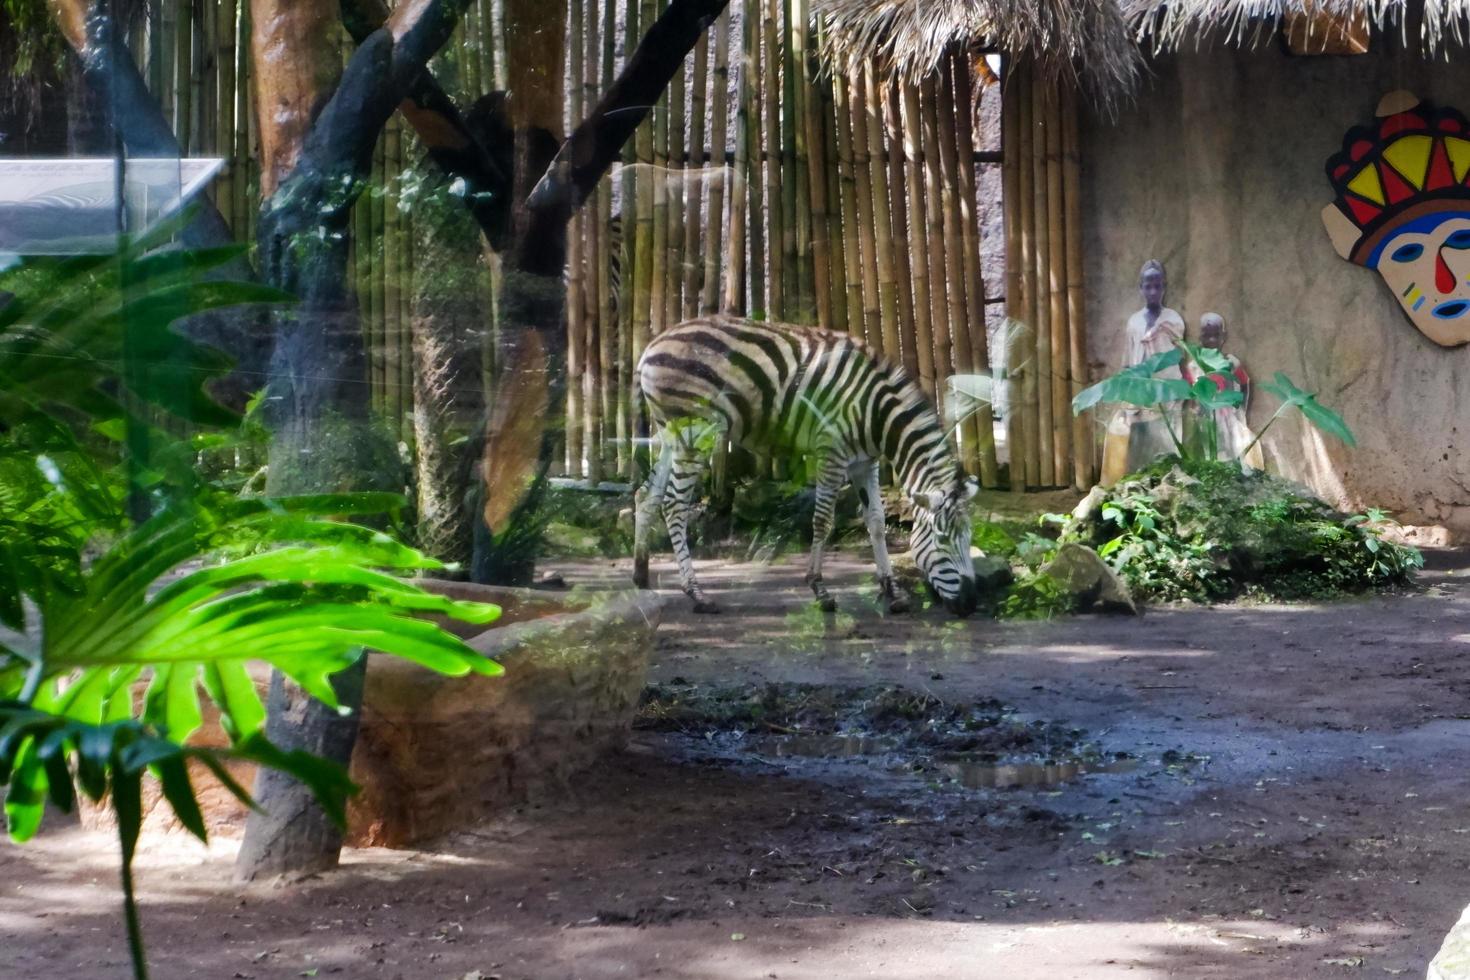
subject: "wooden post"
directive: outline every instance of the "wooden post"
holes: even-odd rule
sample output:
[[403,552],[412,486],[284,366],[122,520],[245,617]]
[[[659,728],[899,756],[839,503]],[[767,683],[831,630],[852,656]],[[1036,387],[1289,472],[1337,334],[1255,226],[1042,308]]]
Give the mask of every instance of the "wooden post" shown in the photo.
[[[668,252],[670,197],[670,177],[668,154],[672,91],[678,84],[676,78],[659,97],[654,112],[653,147],[653,167],[647,174],[652,183],[653,214],[652,235],[652,270],[650,280],[650,337],[658,336],[668,325],[666,299],[669,279]],[[667,0],[658,0],[658,14],[662,14],[667,5]]]
[[219,179],[216,197],[218,207],[232,231],[238,236],[238,214],[235,209],[237,201],[235,182],[241,178],[241,167],[236,156],[236,115],[237,81],[236,71],[238,16],[237,0],[221,0],[219,31],[219,105],[214,150],[225,159],[225,166]]
[[[602,346],[607,330],[607,319],[604,315],[606,293],[605,249],[606,227],[602,217],[602,199],[607,195],[607,180],[602,180],[583,209],[585,234],[584,259],[583,265],[587,278],[585,307],[588,312],[584,336],[583,425],[587,480],[594,485],[603,479],[603,371]],[[599,95],[597,65],[600,37],[597,0],[586,0],[581,75],[572,79],[573,87],[580,86],[582,108],[597,104]]]
[[799,196],[806,182],[796,156],[796,113],[799,109],[792,41],[792,22],[790,0],[772,0],[781,15],[780,46],[781,87],[780,142],[782,175],[781,190],[783,267],[785,278],[782,286],[787,301],[782,319],[807,321],[806,306],[810,280],[803,261],[804,256],[798,247],[798,239],[805,218],[806,202]]
[[[802,268],[811,267],[810,287],[802,292],[814,302],[816,322],[827,328],[832,324],[830,275],[829,218],[824,139],[820,113],[821,103],[812,79],[814,69],[810,47],[809,0],[791,0],[790,10],[793,16],[793,57],[798,73],[798,103],[797,154],[800,168],[798,174],[808,206],[802,209],[805,220],[799,231],[805,231],[809,255]],[[801,236],[799,232],[797,249],[801,250]]]
[[935,403],[939,405],[936,381],[935,349],[933,337],[929,271],[924,224],[926,219],[919,91],[916,84],[904,83],[896,93],[900,106],[902,122],[902,144],[906,173],[904,184],[907,196],[906,210],[911,217],[911,230],[907,244],[912,294],[914,327],[913,344],[918,364],[917,376],[923,389]]
[[[1074,398],[1089,383],[1084,305],[1083,234],[1080,177],[1079,109],[1075,90],[1068,85],[1062,91],[1062,173],[1063,177],[1067,313],[1069,332],[1070,397]],[[1072,415],[1073,487],[1079,490],[1088,490],[1096,481],[1093,432],[1085,415]]]
[[865,273],[860,242],[860,222],[857,209],[857,187],[853,148],[850,105],[846,78],[833,75],[836,158],[838,169],[846,293],[847,331],[858,337],[865,337],[864,277]]
[[1020,69],[1021,96],[1019,177],[1021,257],[1021,319],[1024,329],[1016,341],[1021,347],[1024,362],[1022,420],[1024,429],[1025,471],[1025,487],[1040,487],[1038,395],[1036,328],[1037,300],[1033,148],[1035,105],[1033,69],[1029,61]]
[[[953,55],[956,94],[958,154],[960,177],[959,197],[965,280],[967,284],[966,324],[970,335],[972,357],[976,370],[993,373],[987,338],[985,307],[985,287],[980,258],[980,238],[976,212],[977,192],[974,127],[975,92],[972,82],[972,65],[964,54],[957,52]],[[975,413],[979,475],[984,487],[998,486],[992,407],[988,404],[980,404]]]
[[[654,120],[651,114],[639,126],[636,137],[638,167],[635,202],[636,214],[635,218],[632,307],[632,349],[630,355],[630,367],[637,362],[650,338],[650,309],[653,268],[653,219],[655,175],[653,169]],[[641,25],[653,24],[656,12],[655,0],[642,0],[639,20]],[[641,32],[630,35],[630,47],[635,46]]]
[[[724,294],[720,307],[723,312],[743,315],[748,308],[745,300],[747,231],[749,226],[748,201],[745,184],[749,161],[749,75],[750,65],[744,54],[745,42],[743,37],[739,73],[733,160],[733,165],[727,172],[728,195],[730,210],[727,256],[724,274]],[[743,30],[748,34],[750,26],[749,20],[742,19]]]
[[[567,476],[582,476],[584,455],[583,396],[587,334],[587,276],[588,260],[585,209],[578,209],[567,225],[567,254],[566,339],[567,375],[564,424]],[[584,0],[570,0],[567,63],[570,110],[573,119],[580,120],[584,114],[584,93],[582,85],[584,70]]]
[[883,337],[883,349],[894,362],[902,363],[904,345],[908,338],[900,333],[899,299],[889,187],[890,171],[887,164],[884,137],[883,93],[877,82],[875,68],[870,63],[862,74],[864,121],[867,139],[872,205],[873,242],[878,281],[879,319]]
[[[703,287],[700,312],[707,314],[716,312],[720,298],[720,266],[724,253],[724,196],[729,175],[727,170],[723,170],[719,179],[711,183],[709,198],[708,233],[705,244]],[[713,27],[715,38],[711,132],[711,156],[723,163],[727,141],[728,123],[730,13],[727,5]]]
[[[968,315],[967,293],[978,284],[966,282],[963,252],[962,216],[956,126],[956,107],[954,83],[954,58],[947,57],[941,67],[941,77],[937,85],[937,123],[939,139],[941,186],[943,194],[943,232],[947,305],[956,373],[974,374],[979,366],[972,347]],[[962,462],[971,473],[978,473],[980,436],[977,416],[970,415],[959,421],[956,434],[960,436]],[[946,404],[955,402],[946,384],[940,389]]]
[[749,315],[765,317],[768,309],[765,292],[766,254],[764,228],[765,215],[762,152],[761,18],[758,0],[743,0],[742,15],[742,39],[744,63],[741,79],[742,114],[745,122],[745,169],[738,175],[743,179],[747,202],[747,232],[749,243],[749,289],[747,309]]
[[849,313],[847,305],[847,271],[851,254],[845,243],[842,219],[842,181],[838,160],[834,93],[830,77],[821,75],[818,83],[816,104],[814,108],[821,129],[827,198],[828,226],[827,239],[829,255],[828,266],[829,271],[831,320],[824,325],[831,329],[844,330],[849,327]]

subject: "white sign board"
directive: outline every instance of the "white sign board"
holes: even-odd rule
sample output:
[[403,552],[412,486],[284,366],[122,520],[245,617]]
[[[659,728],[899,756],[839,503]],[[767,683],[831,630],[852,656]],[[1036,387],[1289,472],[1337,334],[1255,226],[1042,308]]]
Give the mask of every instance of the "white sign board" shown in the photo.
[[[112,251],[120,229],[137,235],[177,212],[225,165],[221,158],[119,159],[110,158],[0,158],[0,254],[75,254]],[[118,200],[119,166],[121,170],[122,202]]]

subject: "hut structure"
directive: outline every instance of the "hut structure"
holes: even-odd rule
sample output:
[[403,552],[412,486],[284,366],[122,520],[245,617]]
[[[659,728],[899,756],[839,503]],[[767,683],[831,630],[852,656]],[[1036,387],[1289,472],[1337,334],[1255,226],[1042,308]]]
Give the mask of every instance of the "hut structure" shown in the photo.
[[[839,59],[887,58],[896,70],[920,75],[938,47],[961,42],[982,49],[1002,39],[1017,54],[1004,81],[1008,312],[1015,322],[1008,426],[1012,487],[1058,486],[1067,461],[1079,488],[1090,483],[1104,419],[1089,419],[1065,432],[1062,394],[1121,367],[1128,316],[1139,307],[1139,266],[1155,258],[1168,270],[1168,305],[1182,311],[1193,340],[1203,313],[1221,313],[1229,327],[1229,348],[1259,381],[1280,371],[1342,413],[1356,435],[1356,448],[1329,441],[1294,416],[1283,417],[1265,439],[1269,466],[1347,509],[1379,506],[1422,528],[1421,542],[1470,533],[1470,378],[1469,306],[1457,297],[1470,283],[1470,233],[1453,239],[1460,220],[1469,229],[1470,149],[1460,112],[1470,111],[1464,64],[1470,5],[1460,0],[1137,0],[1123,6],[1047,3],[983,7],[972,2],[918,4],[901,0],[825,0],[816,11],[828,14]],[[1424,281],[1390,289],[1389,256],[1373,257],[1368,247],[1418,213],[1440,215],[1422,219]],[[1060,91],[1062,249],[1056,247],[1053,111],[1046,102]],[[1405,134],[1424,158],[1393,165],[1382,153]],[[1271,398],[1254,398],[1249,423],[1262,426],[1276,406]],[[1130,44],[1118,46],[1116,14]],[[1053,40],[1069,36],[1085,39],[1072,47]],[[1069,35],[1061,27],[1091,24]]]

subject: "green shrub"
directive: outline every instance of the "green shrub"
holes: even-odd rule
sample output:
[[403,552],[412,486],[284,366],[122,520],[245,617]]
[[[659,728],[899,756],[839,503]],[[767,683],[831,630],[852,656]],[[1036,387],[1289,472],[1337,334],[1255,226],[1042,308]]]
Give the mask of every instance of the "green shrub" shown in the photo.
[[1294,483],[1259,472],[1245,473],[1234,463],[1170,459],[1159,462],[1108,490],[1101,503],[1082,519],[1069,522],[1062,538],[1091,546],[1121,574],[1138,597],[1156,600],[1220,601],[1244,595],[1286,600],[1325,598],[1402,584],[1423,564],[1418,550],[1387,542],[1381,535],[1388,522],[1381,512],[1353,516],[1340,513]]

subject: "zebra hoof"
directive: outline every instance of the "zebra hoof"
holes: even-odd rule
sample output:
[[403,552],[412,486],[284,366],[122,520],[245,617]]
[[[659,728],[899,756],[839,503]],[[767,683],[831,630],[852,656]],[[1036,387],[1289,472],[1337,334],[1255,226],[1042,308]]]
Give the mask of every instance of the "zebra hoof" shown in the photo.
[[721,611],[720,607],[715,603],[707,600],[696,600],[693,605],[693,611],[698,614],[719,614]]
[[817,604],[820,610],[827,613],[835,612],[837,608],[837,604],[835,598],[829,596],[822,596],[817,598]]
[[641,589],[645,589],[649,588],[650,577],[648,564],[647,560],[640,561],[635,559],[632,576],[632,580],[635,587]]
[[910,604],[907,598],[901,597],[894,597],[889,600],[887,608],[888,613],[897,615],[904,614],[910,611]]

